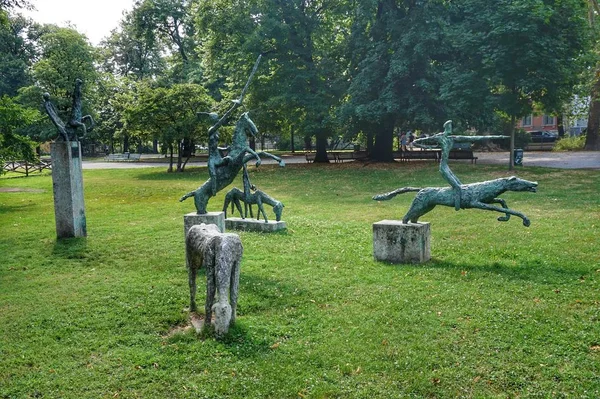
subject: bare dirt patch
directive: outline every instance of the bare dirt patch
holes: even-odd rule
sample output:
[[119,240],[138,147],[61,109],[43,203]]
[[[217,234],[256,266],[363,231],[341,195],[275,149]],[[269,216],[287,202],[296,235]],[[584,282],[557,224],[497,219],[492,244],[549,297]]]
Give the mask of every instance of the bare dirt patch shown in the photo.
[[41,193],[46,191],[42,189],[25,188],[21,187],[20,187],[0,187],[0,192],[24,192]]

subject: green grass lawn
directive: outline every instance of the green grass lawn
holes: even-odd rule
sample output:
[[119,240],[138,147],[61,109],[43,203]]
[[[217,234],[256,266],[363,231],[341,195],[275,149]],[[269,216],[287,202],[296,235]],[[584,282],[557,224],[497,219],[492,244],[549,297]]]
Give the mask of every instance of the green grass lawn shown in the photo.
[[[0,398],[291,398],[600,397],[600,172],[530,168],[517,171],[521,178],[539,181],[538,193],[505,193],[509,206],[528,215],[533,223],[528,229],[515,217],[505,224],[495,220],[500,214],[477,210],[459,211],[440,206],[421,219],[431,222],[432,261],[422,265],[390,265],[372,260],[372,223],[384,219],[401,219],[414,194],[405,194],[385,203],[372,201],[370,196],[402,186],[445,185],[434,163],[413,163],[400,165],[290,165],[283,169],[266,165],[250,172],[254,184],[284,203],[288,232],[274,234],[240,233],[245,248],[240,281],[239,321],[223,341],[199,337],[192,331],[173,334],[175,327],[187,325],[188,286],[184,259],[183,214],[194,211],[193,202],[176,200],[209,177],[205,168],[191,168],[186,174],[166,174],[164,168],[84,171],[88,238],[56,241],[51,176],[12,177],[0,177]],[[466,183],[510,175],[505,167],[453,163],[454,172]],[[221,210],[224,191],[209,203],[209,210]],[[197,301],[201,309],[205,294],[201,284]],[[1,192],[8,187],[35,191]]]

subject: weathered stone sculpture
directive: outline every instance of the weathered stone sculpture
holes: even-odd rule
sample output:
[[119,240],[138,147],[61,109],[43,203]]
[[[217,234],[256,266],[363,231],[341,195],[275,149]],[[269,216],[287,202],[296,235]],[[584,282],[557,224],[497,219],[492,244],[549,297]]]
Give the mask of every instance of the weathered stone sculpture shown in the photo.
[[[499,212],[506,214],[498,218],[499,221],[508,221],[511,214],[520,217],[523,221],[524,226],[530,226],[530,220],[523,214],[508,207],[505,201],[497,196],[507,191],[523,191],[536,192],[537,183],[514,177],[503,178],[460,186],[460,208],[465,209],[474,208]],[[448,187],[434,187],[422,188],[404,187],[391,192],[374,196],[373,200],[382,201],[392,199],[397,195],[408,192],[418,192],[402,220],[403,223],[416,223],[420,217],[432,210],[437,205],[455,207],[455,189]],[[502,206],[490,205],[495,203]]]
[[[195,297],[197,288],[196,281],[198,269],[204,266],[206,267],[207,289],[205,308],[205,327],[210,326],[213,311],[215,315],[215,331],[218,338],[227,333],[230,326],[235,324],[239,285],[239,279],[243,246],[238,235],[230,233],[221,233],[216,225],[210,224],[201,224],[190,227],[186,237],[186,250],[190,292],[190,312],[197,312]],[[218,299],[215,304],[215,294]]]
[[[90,115],[82,116],[82,81],[78,78],[75,83],[70,121],[64,123],[59,117],[56,109],[50,101],[49,93],[44,93],[44,108],[58,131],[58,135],[55,141],[51,145],[51,153],[53,168],[52,172],[54,200],[56,229],[58,238],[83,237],[87,236],[87,230],[83,191],[83,184],[81,158],[81,151],[77,132],[81,130],[84,136],[95,125]],[[86,126],[85,121],[90,125]]]
[[[218,145],[218,128],[226,123],[231,114],[242,104],[244,94],[259,64],[261,57],[259,56],[239,99],[233,101],[233,105],[209,130],[209,159],[208,163],[209,179],[197,189],[182,196],[180,202],[193,196],[196,209],[198,214],[207,214],[207,202],[219,191],[230,185],[243,166],[252,159],[256,159],[257,167],[261,164],[261,156],[269,157],[277,161],[280,166],[285,166],[284,160],[266,152],[256,152],[247,145],[248,133],[254,138],[258,131],[247,112],[242,114],[235,127],[232,144],[227,148],[228,152],[227,157],[220,157]],[[216,114],[208,114],[216,120]]]

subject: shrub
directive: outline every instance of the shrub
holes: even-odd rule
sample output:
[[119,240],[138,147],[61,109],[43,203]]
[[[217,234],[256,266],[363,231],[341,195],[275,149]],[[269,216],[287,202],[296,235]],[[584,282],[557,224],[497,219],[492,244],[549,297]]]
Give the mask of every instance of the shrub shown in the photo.
[[565,136],[557,141],[552,151],[572,151],[583,150],[585,145],[586,135],[580,135],[578,136]]

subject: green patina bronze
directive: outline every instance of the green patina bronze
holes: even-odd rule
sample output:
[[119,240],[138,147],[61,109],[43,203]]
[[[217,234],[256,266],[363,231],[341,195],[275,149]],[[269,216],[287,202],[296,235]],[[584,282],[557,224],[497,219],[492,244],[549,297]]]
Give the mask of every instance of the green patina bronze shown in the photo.
[[[77,132],[80,128],[83,132],[82,136],[84,136],[94,127],[94,121],[90,115],[82,116],[82,80],[77,79],[72,97],[73,101],[72,104],[71,117],[66,124],[61,120],[55,107],[51,102],[49,93],[44,93],[44,108],[58,131],[57,141],[78,141]],[[89,126],[86,126],[85,121],[88,121]]]
[[[267,152],[256,152],[248,146],[248,134],[255,138],[258,131],[247,112],[243,113],[236,124],[231,145],[225,148],[218,148],[218,129],[227,122],[233,112],[242,104],[244,95],[252,78],[256,71],[261,58],[259,56],[239,99],[233,101],[233,106],[220,118],[214,113],[207,114],[216,122],[209,130],[209,157],[208,161],[209,179],[199,188],[184,195],[180,198],[180,202],[190,197],[194,197],[194,201],[198,214],[207,214],[207,202],[219,191],[231,184],[244,165],[251,160],[256,159],[256,166],[261,165],[261,156],[271,158],[277,161],[280,166],[285,166],[284,160]],[[227,150],[228,154],[224,158],[220,154],[220,150]]]
[[460,181],[449,167],[448,162],[450,151],[455,143],[473,142],[494,139],[505,139],[509,136],[452,136],[452,121],[448,120],[444,125],[444,131],[433,136],[418,139],[413,142],[417,146],[425,148],[441,148],[441,157],[439,169],[441,174],[451,187],[429,187],[425,188],[403,187],[387,193],[374,196],[373,200],[382,201],[392,199],[397,195],[408,192],[417,192],[408,212],[402,219],[403,223],[416,223],[420,217],[432,210],[437,205],[442,205],[452,207],[456,210],[473,208],[494,211],[506,214],[498,218],[499,221],[508,221],[511,214],[523,219],[524,226],[530,226],[530,220],[523,214],[508,207],[505,201],[497,196],[507,191],[525,191],[536,192],[537,182],[532,182],[514,177],[504,178],[464,185]]

